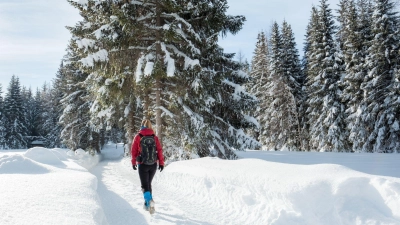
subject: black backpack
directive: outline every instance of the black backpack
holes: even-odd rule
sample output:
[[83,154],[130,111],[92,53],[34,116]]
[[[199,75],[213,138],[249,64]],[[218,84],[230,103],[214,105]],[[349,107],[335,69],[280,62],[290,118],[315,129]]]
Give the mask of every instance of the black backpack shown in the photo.
[[154,136],[154,134],[150,136],[144,136],[141,134],[138,135],[141,137],[140,142],[141,152],[138,158],[139,158],[137,161],[147,165],[152,165],[157,162],[157,155],[156,144]]

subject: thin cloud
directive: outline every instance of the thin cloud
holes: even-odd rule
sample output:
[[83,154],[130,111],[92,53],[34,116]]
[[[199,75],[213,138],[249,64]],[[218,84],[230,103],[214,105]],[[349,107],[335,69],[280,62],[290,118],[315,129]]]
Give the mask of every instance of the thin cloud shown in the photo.
[[0,82],[3,87],[3,93],[13,73],[19,77],[22,85],[26,86],[28,85],[34,88],[42,86],[45,81],[50,82],[55,76],[62,58],[66,54],[65,50],[71,36],[65,26],[72,26],[81,19],[78,11],[65,0],[1,0],[0,5]]

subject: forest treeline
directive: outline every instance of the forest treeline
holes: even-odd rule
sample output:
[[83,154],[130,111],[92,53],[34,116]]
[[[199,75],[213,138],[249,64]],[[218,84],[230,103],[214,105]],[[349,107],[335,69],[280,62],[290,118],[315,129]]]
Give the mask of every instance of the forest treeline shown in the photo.
[[326,0],[321,0],[318,6],[312,7],[304,44],[304,58],[300,60],[295,45],[291,27],[284,21],[281,28],[274,22],[269,36],[260,32],[250,72],[255,81],[250,89],[252,94],[256,95],[260,102],[258,108],[253,115],[257,118],[261,125],[255,133],[263,146],[267,149],[281,150],[283,149],[309,151],[360,152],[393,152],[400,151],[400,66],[399,68],[400,52],[399,19],[394,0],[340,0],[336,18]]
[[227,15],[228,2],[208,0],[162,1],[157,0],[135,1],[111,0],[104,1],[90,0],[84,2],[68,1],[81,12],[82,20],[69,29],[72,37],[55,79],[33,95],[32,91],[20,86],[18,77],[13,76],[4,98],[0,100],[0,148],[26,148],[30,137],[45,137],[47,147],[64,147],[99,151],[106,141],[124,142],[128,154],[130,144],[144,117],[153,121],[155,130],[163,144],[167,158],[176,159],[210,156],[232,159],[236,157],[233,150],[255,149],[276,150],[354,152],[394,152],[400,150],[400,51],[399,18],[393,0],[341,0],[335,17],[326,0],[320,0],[319,5],[312,7],[304,45],[304,57],[300,59],[291,25],[285,21],[281,24],[274,22],[269,32],[259,32],[253,58],[250,63],[224,51],[218,44],[218,38],[239,32],[245,21],[245,17]]

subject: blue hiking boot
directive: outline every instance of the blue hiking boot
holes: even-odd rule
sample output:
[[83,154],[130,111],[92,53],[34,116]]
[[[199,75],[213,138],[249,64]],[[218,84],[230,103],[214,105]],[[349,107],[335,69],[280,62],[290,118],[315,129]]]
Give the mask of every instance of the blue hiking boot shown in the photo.
[[144,206],[145,210],[148,210],[152,215],[155,212],[154,201],[153,201],[151,193],[147,191],[148,192],[144,192],[144,199],[145,201]]

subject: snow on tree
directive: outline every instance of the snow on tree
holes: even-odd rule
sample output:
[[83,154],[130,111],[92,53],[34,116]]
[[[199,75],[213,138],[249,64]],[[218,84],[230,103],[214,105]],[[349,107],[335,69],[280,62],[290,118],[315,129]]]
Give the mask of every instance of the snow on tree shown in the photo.
[[6,144],[5,149],[19,149],[26,148],[27,144],[25,137],[27,130],[25,126],[24,119],[24,111],[21,94],[21,89],[20,85],[19,78],[13,75],[9,84],[7,92],[4,99],[4,111],[6,132]]
[[[291,86],[297,86],[298,84],[292,74],[290,74],[294,68],[290,68],[285,65],[284,66],[285,60],[290,60],[288,52],[282,41],[282,36],[277,23],[275,22],[272,27],[270,42],[270,66],[269,71],[270,73],[267,85],[266,86],[268,91],[266,97],[269,98],[269,104],[262,116],[262,120],[266,122],[260,126],[264,126],[261,139],[264,148],[275,150],[297,150],[299,145],[298,133],[299,124],[297,108],[297,103]],[[291,30],[287,27],[286,27],[286,32]]]
[[336,56],[336,47],[333,37],[335,29],[332,13],[326,0],[321,0],[319,10],[313,11],[309,39],[310,47],[307,58],[309,63],[308,68],[308,73],[307,90],[308,96],[307,103],[308,107],[307,111],[310,128],[310,147],[312,150],[327,151],[342,151],[348,149],[346,138],[346,132],[344,122],[345,117],[344,112],[345,109],[340,100],[341,91],[338,85],[341,76]]
[[339,17],[340,27],[338,34],[338,39],[343,57],[345,69],[345,75],[343,78],[343,88],[342,100],[346,105],[346,116],[347,128],[349,132],[349,140],[352,145],[352,150],[358,152],[361,150],[363,143],[359,142],[360,138],[358,133],[363,124],[358,112],[361,110],[361,104],[363,97],[363,89],[361,89],[361,84],[367,73],[365,62],[367,54],[366,50],[368,47],[371,37],[369,24],[371,19],[371,15],[365,0],[358,1],[357,4],[352,0],[345,0],[340,3]]
[[[177,127],[186,132],[185,141],[188,145],[197,150],[199,156],[216,155],[223,158],[230,158],[235,157],[231,150],[233,146],[234,149],[257,148],[259,143],[245,134],[243,129],[253,126],[257,126],[257,120],[243,113],[249,111],[255,106],[256,98],[248,94],[243,87],[245,82],[249,81],[249,76],[242,69],[242,64],[233,61],[234,54],[225,54],[218,44],[218,33],[230,32],[234,34],[240,30],[244,19],[240,16],[236,17],[224,15],[227,8],[226,1],[221,1],[213,4],[202,3],[190,9],[202,9],[200,11],[192,13],[193,28],[199,35],[202,44],[198,43],[201,52],[198,56],[191,54],[195,57],[199,57],[199,64],[190,69],[176,70],[177,87],[185,87],[184,90],[180,88],[173,92],[172,110],[175,105],[178,110],[173,111],[177,118],[183,118],[183,123],[186,127]],[[208,17],[208,27],[204,27],[204,22],[200,22],[201,15],[207,15],[210,11],[219,12]],[[178,126],[169,126],[170,129]]]
[[[251,118],[241,114],[241,107],[250,98],[235,81],[244,82],[246,77],[238,69],[231,58],[234,56],[224,54],[217,44],[219,34],[234,33],[240,30],[244,20],[241,16],[229,16],[225,14],[227,7],[226,1],[140,1],[126,2],[120,1],[110,2],[90,1],[83,2],[69,1],[80,10],[84,20],[70,29],[78,48],[74,49],[79,55],[82,70],[90,74],[87,80],[88,90],[95,98],[91,111],[93,117],[99,120],[98,124],[106,123],[109,129],[118,121],[125,121],[128,141],[130,141],[142,117],[155,118],[155,131],[167,148],[173,151],[179,148],[202,156],[211,154],[210,149],[215,149],[218,155],[227,158],[233,156],[230,148],[235,147],[254,146],[256,142],[245,135],[242,128],[254,122]],[[232,126],[230,120],[245,120]],[[222,106],[227,110],[223,115],[218,114]],[[231,98],[229,104],[223,103],[224,98]],[[221,123],[225,129],[217,128],[217,123]],[[228,114],[230,109],[233,114]]]
[[384,150],[384,152],[396,152],[400,153],[400,70],[397,69],[394,77],[389,88],[389,94],[385,100],[388,101],[388,110],[381,115],[386,115],[379,118],[386,121],[386,125],[385,129],[386,133],[382,138],[383,139],[382,143],[382,147]]
[[59,121],[63,111],[63,106],[62,108],[61,100],[64,96],[62,85],[62,82],[64,78],[63,67],[62,63],[56,75],[56,79],[53,80],[52,84],[53,84],[46,95],[45,101],[43,103],[44,111],[43,115],[44,119],[42,127],[46,130],[45,137],[46,140],[45,145],[46,147],[51,148],[62,147],[61,133],[62,127]]
[[318,27],[318,11],[316,7],[312,6],[310,19],[307,26],[306,30],[305,39],[303,50],[304,52],[301,64],[302,66],[302,71],[303,75],[302,86],[303,93],[305,94],[304,99],[300,112],[301,120],[302,118],[301,129],[302,133],[300,134],[305,138],[301,142],[302,149],[306,151],[311,150],[310,146],[309,125],[309,119],[311,110],[308,105],[309,91],[308,86],[307,88],[308,81],[312,75],[316,73],[313,71],[309,64],[311,59],[316,61],[316,55],[311,50],[318,43],[317,40],[321,39],[318,37],[319,33],[315,31]]
[[92,102],[89,96],[84,83],[88,75],[79,70],[75,64],[76,60],[76,56],[71,50],[70,46],[67,54],[64,58],[64,64],[62,68],[63,75],[57,83],[60,87],[64,94],[64,96],[60,101],[63,111],[59,121],[63,128],[61,132],[61,138],[63,143],[70,149],[75,150],[79,148],[87,150],[95,150],[99,152],[100,148],[98,140],[99,134],[95,132],[90,123],[90,116],[89,112]]
[[40,116],[38,113],[38,106],[35,104],[37,103],[31,89],[26,90],[24,87],[21,95],[23,100],[22,101],[24,105],[25,111],[24,116],[26,124],[27,131],[27,135],[30,136],[39,136],[39,134],[36,128],[37,128],[37,121],[40,120]]
[[7,131],[5,125],[6,125],[5,122],[6,117],[4,115],[4,103],[2,93],[2,86],[0,83],[0,149],[4,149],[6,145],[6,133]]
[[306,110],[305,104],[306,96],[305,91],[303,87],[305,83],[305,75],[301,68],[301,63],[299,58],[299,54],[297,49],[293,31],[290,25],[285,21],[284,21],[282,25],[282,50],[283,66],[288,85],[296,103],[297,130],[297,134],[296,149],[301,150],[299,149],[305,150],[308,146],[307,147],[308,130],[307,130],[305,110]]
[[[253,57],[252,62],[250,76],[252,81],[248,84],[249,86],[249,92],[253,95],[257,97],[258,101],[258,105],[255,111],[250,114],[257,119],[260,124],[265,124],[265,122],[261,116],[266,109],[268,104],[269,99],[267,95],[267,89],[266,89],[269,76],[269,59],[268,44],[266,36],[263,31],[258,34],[256,46]],[[260,140],[260,135],[263,131],[263,126],[261,126],[256,129],[255,135],[254,135],[257,140]]]
[[397,13],[394,11],[395,7],[394,1],[388,0],[375,0],[373,5],[372,26],[371,30],[373,38],[369,47],[366,61],[369,71],[367,75],[362,82],[361,87],[364,91],[363,99],[358,113],[363,122],[363,126],[359,128],[358,137],[360,140],[357,142],[364,143],[361,151],[368,152],[379,152],[391,150],[396,143],[388,143],[387,138],[397,133],[396,129],[393,130],[395,112],[397,103],[393,104],[391,100],[397,99],[394,82],[399,61],[399,36],[398,32],[399,20]]

